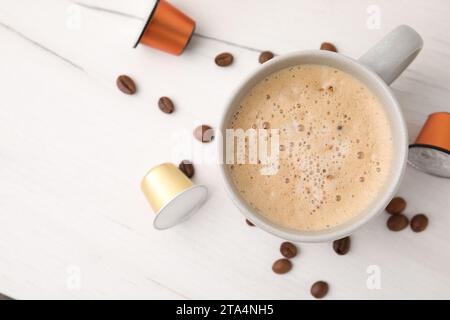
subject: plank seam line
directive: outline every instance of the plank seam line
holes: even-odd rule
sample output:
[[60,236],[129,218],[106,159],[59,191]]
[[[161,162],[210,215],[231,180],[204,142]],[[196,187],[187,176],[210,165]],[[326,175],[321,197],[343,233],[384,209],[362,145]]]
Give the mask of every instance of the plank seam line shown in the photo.
[[[141,17],[126,13],[112,9],[82,3],[78,1],[71,1],[75,4],[87,9],[103,12],[128,18],[130,18],[141,21],[145,21],[145,19]],[[238,48],[259,53],[265,51],[260,49],[233,42],[206,35],[200,34],[196,32],[193,36],[204,39],[218,42]]]
[[73,67],[83,72],[85,72],[84,68],[67,58],[61,55],[45,46],[38,42],[30,38],[19,31],[8,25],[2,22],[0,22],[0,26],[30,43],[37,47],[54,56],[68,64]]

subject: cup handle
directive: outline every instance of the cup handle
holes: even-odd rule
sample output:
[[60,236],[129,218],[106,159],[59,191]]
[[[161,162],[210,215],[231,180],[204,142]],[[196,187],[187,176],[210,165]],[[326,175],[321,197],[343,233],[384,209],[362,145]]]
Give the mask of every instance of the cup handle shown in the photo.
[[359,61],[375,72],[389,85],[411,64],[423,47],[423,40],[419,34],[413,29],[406,25],[400,25],[392,31],[360,58]]

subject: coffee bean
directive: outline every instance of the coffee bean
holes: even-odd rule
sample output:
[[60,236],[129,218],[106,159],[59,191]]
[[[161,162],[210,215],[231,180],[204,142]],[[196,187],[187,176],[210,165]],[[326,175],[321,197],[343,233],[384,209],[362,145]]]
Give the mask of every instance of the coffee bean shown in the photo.
[[310,292],[312,296],[318,299],[325,297],[329,290],[329,284],[323,281],[316,281],[311,287]]
[[425,230],[427,228],[428,224],[428,218],[426,215],[422,214],[416,214],[411,220],[410,226],[413,231],[416,232],[421,232]]
[[331,43],[327,42],[323,42],[320,47],[320,50],[324,50],[328,51],[337,52],[337,50],[335,46]]
[[283,242],[280,247],[280,251],[283,256],[288,259],[293,258],[296,256],[298,251],[296,246],[293,243],[289,242]]
[[219,66],[221,67],[225,67],[230,65],[232,64],[234,59],[232,54],[228,53],[222,53],[218,55],[217,55],[215,59],[215,63]]
[[194,131],[194,137],[198,140],[205,143],[211,142],[214,138],[214,131],[210,126],[206,125],[199,125]]
[[129,76],[125,75],[121,75],[117,78],[116,83],[118,88],[124,93],[130,95],[134,94],[136,91],[136,86],[134,82]]
[[279,274],[284,274],[288,272],[292,269],[292,263],[287,259],[280,259],[276,261],[275,261],[272,267],[273,272]]
[[193,177],[195,172],[193,164],[188,160],[184,160],[179,163],[179,168],[188,178],[192,178]]
[[393,215],[402,213],[406,207],[406,202],[403,198],[399,197],[394,197],[396,198],[393,198],[386,208],[386,210],[388,213]]
[[248,225],[252,227],[256,226],[250,221],[251,220],[246,219],[247,226]]
[[401,214],[397,214],[389,217],[389,218],[387,221],[387,226],[389,230],[394,231],[400,231],[404,229],[408,226],[409,222],[407,217],[405,215]]
[[270,123],[266,121],[266,123],[265,121],[262,125],[263,129],[269,129],[270,127]]
[[274,54],[272,52],[268,51],[265,51],[261,53],[259,57],[259,63],[262,64],[270,60],[274,57]]
[[335,252],[339,255],[344,255],[348,253],[350,249],[351,242],[350,237],[346,237],[341,239],[333,241],[333,248]]
[[175,108],[174,109],[174,105],[171,99],[167,97],[161,97],[158,102],[159,109],[163,112],[169,114],[173,112]]

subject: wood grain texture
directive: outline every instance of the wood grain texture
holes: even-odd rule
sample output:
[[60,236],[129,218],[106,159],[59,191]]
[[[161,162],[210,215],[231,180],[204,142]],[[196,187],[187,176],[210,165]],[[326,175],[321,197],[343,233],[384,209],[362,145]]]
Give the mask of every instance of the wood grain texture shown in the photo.
[[[450,111],[450,42],[448,38],[450,7],[449,1],[351,0],[286,0],[278,1],[242,0],[224,1],[208,0],[170,1],[197,20],[197,33],[185,54],[178,58],[143,47],[130,49],[145,16],[146,0],[81,0],[77,2],[65,0],[3,0],[0,4],[0,39],[3,44],[0,65],[1,108],[0,117],[0,291],[17,299],[40,298],[88,299],[105,298],[174,299],[220,298],[309,299],[309,286],[319,278],[330,283],[330,298],[356,299],[399,298],[450,298],[450,217],[448,213],[450,180],[431,177],[409,167],[399,192],[408,202],[407,215],[425,212],[431,220],[427,231],[418,235],[408,230],[399,233],[389,232],[385,226],[386,216],[381,215],[353,235],[351,252],[344,257],[334,254],[331,244],[300,244],[301,254],[293,260],[294,268],[288,275],[276,276],[271,271],[272,262],[279,258],[278,248],[281,240],[248,226],[221,186],[218,169],[211,163],[200,163],[202,151],[207,159],[216,150],[214,145],[197,145],[190,134],[195,126],[202,123],[217,125],[226,99],[248,73],[258,67],[258,52],[266,49],[280,54],[296,50],[317,48],[323,40],[334,42],[342,53],[357,58],[398,24],[409,24],[420,32],[426,44],[419,57],[392,86],[403,108],[411,139],[415,137],[428,114],[437,111]],[[140,179],[151,166],[166,161],[177,163],[186,157],[197,163],[195,181],[207,185],[210,191],[209,201],[191,220],[171,230],[159,232],[152,228],[153,215],[139,190]],[[132,97],[123,95],[115,86],[116,76],[124,73],[133,76],[138,86],[138,93]],[[367,290],[367,267],[380,266],[382,290]],[[375,5],[381,10],[381,29],[367,29],[368,7]],[[231,67],[223,69],[215,67],[214,56],[223,51],[232,52],[236,59]],[[156,105],[160,96],[171,96],[178,109],[171,115],[162,114]],[[181,133],[189,133],[187,142],[201,151],[194,156],[174,148]]]

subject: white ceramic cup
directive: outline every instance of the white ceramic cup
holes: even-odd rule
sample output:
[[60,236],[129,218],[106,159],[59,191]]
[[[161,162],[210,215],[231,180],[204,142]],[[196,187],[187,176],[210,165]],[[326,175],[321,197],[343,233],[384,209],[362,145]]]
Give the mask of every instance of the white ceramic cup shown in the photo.
[[408,137],[404,119],[400,107],[389,86],[405,69],[415,58],[423,46],[423,41],[419,34],[410,27],[403,25],[396,28],[358,60],[347,57],[341,54],[322,50],[301,51],[277,57],[265,63],[258,69],[247,77],[233,94],[227,104],[220,126],[220,131],[224,134],[239,103],[252,88],[268,75],[288,67],[304,64],[314,64],[325,65],[337,68],[352,75],[367,86],[378,98],[384,107],[390,122],[392,131],[394,152],[390,172],[383,188],[379,193],[375,200],[354,218],[342,224],[332,228],[318,231],[301,231],[282,227],[270,221],[255,211],[242,197],[235,187],[230,177],[229,169],[225,162],[225,146],[222,140],[219,144],[219,159],[224,160],[219,164],[225,187],[232,199],[244,215],[258,227],[274,235],[291,241],[308,242],[321,242],[339,239],[351,234],[357,229],[384,210],[386,206],[395,194],[398,188],[406,166]]

